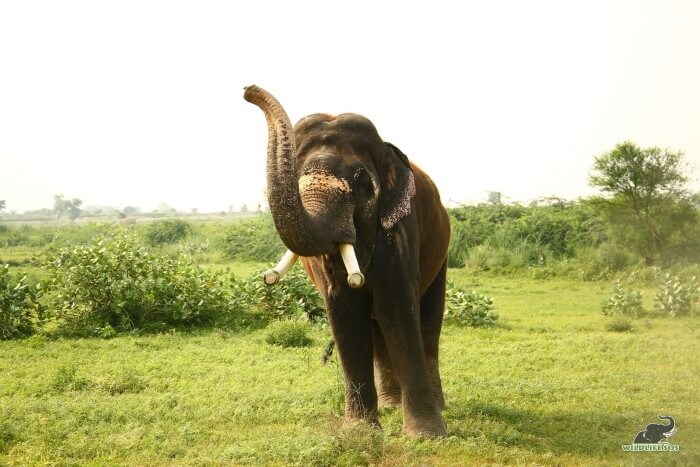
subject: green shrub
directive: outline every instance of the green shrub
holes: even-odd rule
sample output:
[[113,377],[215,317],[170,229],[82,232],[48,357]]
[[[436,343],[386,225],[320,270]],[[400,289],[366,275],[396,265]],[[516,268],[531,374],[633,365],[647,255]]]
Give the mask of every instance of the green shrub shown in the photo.
[[43,309],[38,301],[42,294],[41,284],[34,286],[29,283],[27,276],[11,275],[9,269],[9,265],[0,265],[0,340],[5,340],[32,334],[38,321],[43,317]]
[[[450,267],[461,267],[466,264],[477,270],[503,271],[519,269],[530,266],[540,266],[547,260],[575,257],[578,250],[597,247],[604,239],[604,227],[594,207],[584,202],[572,202],[558,201],[546,206],[495,205],[483,204],[475,206],[464,206],[449,210],[452,228],[452,235],[449,252],[448,261]],[[473,250],[484,245],[490,247],[489,253],[496,257],[485,262],[486,258]]]
[[192,324],[209,322],[219,315],[227,312],[229,307],[229,296],[221,276],[210,273],[186,260],[168,258],[149,253],[145,248],[138,246],[133,236],[118,235],[107,237],[99,237],[86,245],[80,245],[60,250],[55,257],[43,265],[50,275],[49,281],[52,293],[48,294],[50,307],[65,333],[102,335],[122,330]]
[[448,252],[448,267],[455,268],[459,268],[464,267],[469,256],[469,251],[471,247],[470,242],[469,232],[465,224],[454,219],[451,219],[451,234]]
[[309,346],[313,341],[307,334],[309,330],[309,324],[305,322],[289,320],[285,320],[272,323],[268,328],[266,336],[266,342],[270,344],[285,347],[302,347]]
[[610,278],[615,273],[623,270],[639,262],[640,258],[627,250],[623,247],[617,244],[608,242],[601,245],[597,248],[586,248],[578,251],[578,257],[581,264],[580,277],[585,280],[597,280]]
[[163,219],[149,223],[145,230],[145,237],[148,243],[153,246],[157,246],[167,244],[176,243],[185,238],[192,232],[192,227],[188,222],[181,219]]
[[256,308],[269,317],[276,318],[281,317],[292,318],[290,317],[304,318],[310,321],[317,321],[325,319],[325,311],[323,299],[302,268],[294,267],[279,283],[273,286],[265,285],[262,279],[263,270],[259,270],[251,277],[243,281],[233,278],[233,302],[237,308],[244,309]]
[[674,317],[690,315],[693,315],[695,310],[695,304],[698,300],[700,290],[697,279],[694,275],[688,280],[682,280],[675,276],[667,273],[659,276],[659,289],[656,294],[655,303],[655,310],[663,314]]
[[286,249],[276,232],[271,214],[263,214],[233,223],[228,229],[223,241],[223,250],[226,257],[230,259],[242,261],[263,261],[267,262],[278,261]]
[[471,249],[465,267],[475,272],[511,273],[532,266],[543,266],[547,261],[548,251],[543,247],[519,241],[514,244],[507,246],[496,246],[488,244],[478,246]]
[[445,321],[471,327],[492,327],[497,324],[498,316],[493,311],[493,299],[473,291],[468,293],[449,282],[446,294]]
[[642,293],[636,290],[626,290],[621,281],[619,280],[615,282],[613,295],[601,304],[602,314],[606,316],[623,317],[638,317],[642,311]]
[[607,331],[614,332],[627,332],[632,330],[632,321],[628,318],[621,316],[616,316],[606,323],[605,327]]
[[19,229],[12,228],[8,228],[0,231],[0,246],[5,247],[13,247],[25,245],[29,245],[29,237],[26,231]]

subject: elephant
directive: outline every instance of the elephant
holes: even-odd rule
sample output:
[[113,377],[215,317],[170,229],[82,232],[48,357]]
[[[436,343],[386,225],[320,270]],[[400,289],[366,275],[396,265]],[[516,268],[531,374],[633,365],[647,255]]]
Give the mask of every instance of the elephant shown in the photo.
[[[438,359],[438,347],[444,311],[448,247],[450,234],[449,219],[434,182],[397,147],[382,140],[372,122],[361,115],[350,113],[337,115],[313,114],[303,118],[293,126],[283,107],[273,95],[257,86],[245,87],[244,98],[262,110],[268,126],[267,167],[267,190],[270,211],[280,238],[290,251],[280,263],[283,272],[299,257],[302,266],[323,297],[332,334],[344,373],[345,395],[345,420],[363,420],[379,427],[378,406],[400,407],[403,415],[403,434],[421,437],[445,436],[447,428],[442,413],[444,402]],[[268,283],[273,283],[281,276],[277,270],[271,272]]]
[[670,416],[664,416],[658,415],[658,419],[666,419],[670,421],[669,425],[655,424],[648,424],[644,430],[639,432],[634,439],[632,443],[658,443],[663,440],[665,440],[676,433],[675,420]]

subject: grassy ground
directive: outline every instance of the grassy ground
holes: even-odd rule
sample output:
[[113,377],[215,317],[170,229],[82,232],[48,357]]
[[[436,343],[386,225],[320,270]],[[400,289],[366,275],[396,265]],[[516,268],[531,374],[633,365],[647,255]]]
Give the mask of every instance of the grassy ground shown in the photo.
[[[493,296],[503,326],[489,331],[446,326],[442,340],[442,370],[447,402],[448,438],[420,441],[400,436],[401,414],[395,410],[382,411],[383,432],[362,425],[346,426],[342,424],[342,375],[336,360],[324,366],[319,361],[329,333],[323,327],[312,330],[313,346],[301,349],[283,349],[265,343],[265,329],[243,333],[218,330],[98,339],[64,339],[53,341],[40,337],[0,343],[0,464],[142,464],[171,465],[214,464],[466,465],[475,463],[597,465],[605,464],[700,465],[700,374],[698,361],[700,319],[636,319],[632,332],[619,334],[604,331],[605,318],[599,314],[599,301],[610,294],[611,284],[559,280],[537,281],[514,278],[471,277],[460,271],[449,271],[455,283]],[[623,452],[621,448],[649,423],[658,422],[656,414],[675,416],[679,432],[670,441],[681,446],[679,453]],[[246,273],[255,265],[237,265],[236,273]]]

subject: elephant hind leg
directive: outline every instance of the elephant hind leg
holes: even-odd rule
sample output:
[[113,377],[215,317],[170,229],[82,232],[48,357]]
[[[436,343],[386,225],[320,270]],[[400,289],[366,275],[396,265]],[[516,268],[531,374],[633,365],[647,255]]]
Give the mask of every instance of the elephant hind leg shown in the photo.
[[440,335],[444,313],[446,282],[447,262],[446,260],[441,269],[429,287],[421,298],[420,305],[420,310],[421,330],[426,362],[433,389],[436,404],[440,410],[444,410],[445,406],[444,397],[439,370],[438,349]]
[[376,321],[372,320],[372,327],[373,346],[374,356],[374,374],[375,384],[377,388],[378,403],[380,407],[401,407],[401,387],[397,375],[392,368],[384,337]]

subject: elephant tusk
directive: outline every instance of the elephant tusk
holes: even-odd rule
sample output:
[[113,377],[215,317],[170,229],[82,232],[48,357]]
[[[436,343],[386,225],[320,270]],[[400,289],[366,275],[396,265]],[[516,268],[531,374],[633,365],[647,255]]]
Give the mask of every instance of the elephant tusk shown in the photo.
[[263,279],[266,285],[273,285],[279,282],[279,281],[291,268],[295,263],[299,256],[288,249],[276,266],[272,269],[265,271],[263,275]]
[[360,270],[353,245],[346,243],[341,243],[339,246],[340,253],[348,275],[347,283],[352,288],[359,288],[363,286],[365,281],[365,277]]

